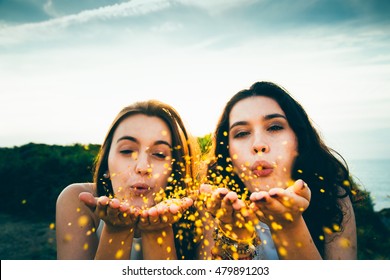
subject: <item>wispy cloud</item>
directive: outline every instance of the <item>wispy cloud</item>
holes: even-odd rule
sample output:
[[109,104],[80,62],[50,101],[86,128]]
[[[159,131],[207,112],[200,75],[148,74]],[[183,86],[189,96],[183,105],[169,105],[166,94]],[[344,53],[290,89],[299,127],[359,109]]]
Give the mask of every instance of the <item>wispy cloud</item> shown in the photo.
[[[33,38],[47,35],[69,27],[87,23],[92,21],[103,20],[140,16],[148,14],[165,9],[171,6],[171,2],[164,0],[132,0],[134,1],[124,3],[116,4],[109,6],[101,7],[96,9],[83,11],[77,14],[65,16],[37,23],[28,23],[15,26],[6,26],[0,27],[0,46],[8,45],[17,43],[21,41],[28,40]],[[46,8],[46,9],[50,10],[50,1]]]

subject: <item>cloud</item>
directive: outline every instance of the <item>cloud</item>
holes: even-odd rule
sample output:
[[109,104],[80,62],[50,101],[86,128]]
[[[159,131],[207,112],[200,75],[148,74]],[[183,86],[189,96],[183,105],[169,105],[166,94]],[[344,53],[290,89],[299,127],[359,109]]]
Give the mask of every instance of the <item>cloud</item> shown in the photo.
[[[30,40],[36,38],[44,37],[73,26],[77,26],[94,21],[105,21],[113,19],[132,17],[145,15],[168,8],[171,4],[170,1],[160,0],[134,0],[134,1],[102,7],[96,9],[83,11],[79,13],[65,16],[37,23],[28,23],[15,26],[3,26],[0,30],[0,46],[16,44],[16,43]],[[48,1],[45,5],[45,9],[54,13],[52,2]]]

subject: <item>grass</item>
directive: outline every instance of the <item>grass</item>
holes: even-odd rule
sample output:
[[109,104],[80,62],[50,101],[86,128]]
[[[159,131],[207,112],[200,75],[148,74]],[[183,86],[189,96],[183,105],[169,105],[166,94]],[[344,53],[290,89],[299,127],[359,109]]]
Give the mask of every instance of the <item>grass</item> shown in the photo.
[[41,221],[35,221],[19,219],[15,219],[15,217],[5,214],[0,214],[0,259],[5,260],[52,260],[56,259],[56,249],[55,230],[50,228],[50,223]]

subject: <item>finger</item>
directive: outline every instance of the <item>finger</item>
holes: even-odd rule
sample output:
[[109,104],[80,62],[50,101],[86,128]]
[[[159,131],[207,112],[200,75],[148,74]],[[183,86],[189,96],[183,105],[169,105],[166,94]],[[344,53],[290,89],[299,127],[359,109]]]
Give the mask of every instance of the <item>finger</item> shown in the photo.
[[212,191],[212,186],[208,184],[201,184],[199,190],[201,194],[211,194],[213,190]]
[[205,204],[207,210],[214,213],[214,215],[216,211],[221,208],[222,199],[224,198],[229,191],[225,188],[218,188],[220,189],[216,189],[212,194],[210,199],[206,200]]
[[157,208],[155,207],[153,207],[148,210],[148,216],[149,222],[150,224],[154,224],[160,222],[160,216]]
[[126,204],[121,203],[119,207],[119,211],[121,212],[125,212],[124,213],[129,211],[129,206]]
[[181,199],[182,205],[182,207],[186,209],[192,206],[194,202],[194,200],[193,199],[188,197],[185,197]]
[[118,199],[114,198],[109,202],[109,206],[114,209],[119,209],[121,205],[120,201]]
[[293,186],[293,191],[298,195],[304,198],[309,201],[310,201],[311,197],[311,191],[307,184],[302,180],[300,179],[296,181]]
[[148,213],[147,214],[147,216],[152,217],[157,217],[159,215],[158,210],[156,207],[153,207],[144,212]]
[[170,206],[169,204],[169,212],[173,214],[177,214],[181,208],[181,207],[175,204],[171,204]]
[[267,193],[263,191],[259,191],[261,192],[255,192],[250,195],[250,200],[255,203],[262,202],[266,202],[266,198],[265,197]]
[[152,208],[155,208],[157,211],[157,215],[161,215],[167,213],[169,209],[169,205],[165,203],[160,203],[158,204]]
[[[224,198],[222,201],[220,208],[221,209],[225,210],[219,214],[221,215],[222,214],[227,218],[232,218],[234,210],[233,205],[233,204],[238,198],[237,194],[234,192],[229,192]],[[223,218],[222,216],[219,218]]]
[[287,208],[290,208],[294,206],[295,199],[296,197],[293,191],[292,192],[292,187],[290,187],[286,189],[287,190],[280,188],[275,188],[271,189],[268,193],[270,198],[268,199],[266,195],[265,198],[267,203],[269,207],[277,206],[279,201],[282,205]]
[[246,205],[244,201],[240,199],[236,199],[238,200],[235,200],[232,204],[233,209],[236,211],[241,211],[241,209],[245,209],[246,207]]
[[79,194],[79,200],[85,204],[87,206],[93,211],[96,209],[98,199],[95,197],[90,193],[86,192],[83,192]]
[[107,196],[103,196],[99,197],[97,201],[99,205],[100,204],[102,206],[107,206],[109,204],[110,200]]

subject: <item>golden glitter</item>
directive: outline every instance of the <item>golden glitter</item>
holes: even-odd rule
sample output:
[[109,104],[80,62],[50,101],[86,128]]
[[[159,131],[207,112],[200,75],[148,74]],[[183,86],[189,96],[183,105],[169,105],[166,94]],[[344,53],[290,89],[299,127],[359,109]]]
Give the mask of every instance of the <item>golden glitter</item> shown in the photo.
[[166,249],[168,254],[169,253],[172,251],[172,248],[169,246],[168,245]]
[[157,243],[160,245],[164,244],[163,243],[163,238],[162,237],[158,237],[157,239]]
[[78,225],[81,227],[83,227],[87,225],[88,223],[88,216],[84,215],[83,215],[79,217],[78,221]]
[[284,214],[286,220],[289,221],[293,222],[293,217],[291,213],[287,212]]
[[24,198],[21,202],[21,204],[26,204],[27,202],[26,198],[25,200]]
[[238,159],[238,155],[236,154],[235,154],[231,157],[234,159]]
[[297,169],[297,172],[302,174],[303,172],[303,171],[299,169],[298,171]]
[[351,245],[350,241],[346,238],[342,238],[344,237],[340,238],[339,243],[340,247],[344,248],[348,248],[352,246]]
[[81,210],[80,206],[79,208],[78,206],[76,209],[76,212],[80,212]]
[[331,229],[328,227],[324,227],[323,230],[325,234],[331,235],[333,233]]
[[201,220],[199,219],[195,221],[195,226],[198,227],[202,227],[203,224]]
[[67,242],[71,241],[72,239],[72,235],[70,234],[65,234],[64,237],[64,241]]
[[282,247],[281,246],[278,250],[280,256],[284,257],[287,256],[287,252],[286,248]]
[[161,133],[161,135],[165,136],[169,134],[168,133],[166,130],[163,130]]
[[85,250],[88,250],[89,246],[88,243],[85,243],[83,246],[84,251]]
[[134,245],[135,250],[136,250],[138,253],[141,249],[140,243],[139,245],[138,243]]
[[350,182],[348,180],[344,180],[343,183],[344,186],[349,187],[350,187]]
[[49,227],[51,230],[55,229],[55,224],[53,223],[52,222],[49,226]]
[[320,189],[321,194],[322,193],[325,193],[325,190],[324,189]]
[[283,227],[279,224],[275,222],[272,222],[271,225],[272,229],[275,230],[281,230],[282,228]]
[[225,137],[228,136],[228,132],[226,131],[224,131],[223,134]]
[[116,252],[115,257],[116,259],[120,259],[123,255],[124,254],[123,249],[120,249]]

